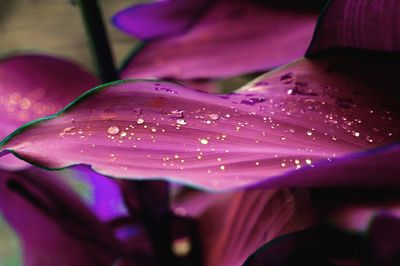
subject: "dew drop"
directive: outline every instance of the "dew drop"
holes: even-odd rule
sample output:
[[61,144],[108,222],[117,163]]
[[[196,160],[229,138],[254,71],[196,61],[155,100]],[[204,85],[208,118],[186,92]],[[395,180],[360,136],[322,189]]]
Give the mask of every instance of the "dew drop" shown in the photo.
[[188,122],[184,119],[177,119],[176,122],[177,124],[182,125],[186,125],[187,123]]
[[223,165],[221,165],[220,168],[221,171],[224,171],[225,170],[225,166]]
[[113,135],[118,134],[120,130],[117,126],[112,126],[108,128],[107,131],[108,134]]
[[360,135],[360,133],[356,131],[352,131],[351,134],[355,137],[359,137]]
[[310,165],[312,162],[312,160],[311,159],[307,159],[305,160],[306,164]]
[[309,130],[305,133],[309,136],[313,136],[311,135],[313,134],[311,130]]
[[219,115],[217,114],[213,114],[215,113],[209,115],[210,119],[214,120],[218,120],[219,119]]
[[136,122],[138,123],[136,124],[143,124],[145,122],[143,118],[138,118]]
[[66,129],[65,127],[59,135],[62,136],[63,136],[70,133],[74,128],[75,130],[75,127],[67,127]]
[[201,144],[206,145],[208,144],[208,140],[204,138],[202,138],[199,140]]

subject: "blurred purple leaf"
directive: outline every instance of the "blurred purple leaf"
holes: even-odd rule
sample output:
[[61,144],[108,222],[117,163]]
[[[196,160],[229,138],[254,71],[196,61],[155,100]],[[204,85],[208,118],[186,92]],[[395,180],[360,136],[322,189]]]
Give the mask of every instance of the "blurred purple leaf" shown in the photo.
[[317,18],[318,13],[313,11],[284,8],[253,1],[229,1],[225,0],[215,1],[201,1],[180,0],[176,1],[166,1],[143,4],[123,10],[114,17],[114,21],[117,27],[140,38],[151,39],[133,55],[121,73],[121,78],[168,78],[177,79],[218,78],[265,70],[287,63],[304,54],[310,42]]
[[[44,55],[17,55],[0,59],[0,90],[1,98],[0,111],[3,115],[1,121],[0,137],[3,138],[22,125],[27,122],[53,113],[60,109],[88,89],[98,84],[94,76],[79,66],[66,60]],[[5,169],[14,170],[29,167],[26,163],[11,156],[0,158],[0,168]]]
[[368,1],[360,0],[354,0],[350,1],[344,0],[331,0],[323,12],[316,28],[312,42],[307,53],[311,55],[330,48],[344,47],[386,52],[400,52],[400,25],[399,21],[400,11],[400,1],[396,0],[372,0]]
[[[297,189],[284,189],[280,190],[259,190],[230,193],[226,200],[215,201],[205,212],[198,217],[205,259],[205,265],[242,265],[246,258],[251,255],[254,251],[265,243],[281,235],[311,227],[317,222],[315,214],[309,200],[308,194],[305,190]],[[203,197],[199,201],[206,201],[212,194],[203,193]],[[190,208],[186,212],[191,213]]]
[[114,25],[125,32],[143,40],[157,39],[162,37],[179,33],[189,29],[204,12],[213,5],[212,0],[198,0],[194,1],[182,0],[169,0],[165,1],[156,1],[152,3],[141,3],[125,9],[114,15],[113,20]]
[[55,176],[51,176],[48,172],[34,168],[18,172],[9,172],[1,171],[0,184],[0,210],[6,219],[16,231],[21,239],[24,257],[24,265],[55,265],[61,263],[72,265],[111,265],[118,255],[119,249],[118,243],[113,236],[112,231],[98,220],[96,216],[86,207],[76,194],[72,191]]
[[380,215],[374,219],[365,234],[356,234],[347,232],[326,224],[320,225],[306,230],[285,235],[266,244],[246,260],[244,265],[249,266],[255,266],[268,265],[275,266],[305,265],[341,265],[345,266],[372,265],[379,265],[390,266],[400,264],[399,233],[399,224],[400,220],[387,215]]

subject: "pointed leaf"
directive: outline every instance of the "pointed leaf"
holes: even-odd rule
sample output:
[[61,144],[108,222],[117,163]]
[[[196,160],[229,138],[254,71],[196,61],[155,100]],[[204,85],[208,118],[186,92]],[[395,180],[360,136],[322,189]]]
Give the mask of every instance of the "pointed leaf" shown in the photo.
[[[189,15],[193,14],[196,7],[197,13],[205,11],[201,16],[195,16],[196,21],[191,22],[192,26],[188,30],[178,34],[148,42],[135,53],[123,70],[121,76],[123,78],[163,78],[184,79],[228,77],[245,73],[266,70],[287,63],[304,54],[311,40],[317,17],[317,12],[281,8],[252,1],[229,1],[225,0],[217,1],[207,1],[200,7],[196,0],[196,5],[192,6],[193,1],[187,0],[165,1],[141,6],[121,12],[113,19],[126,31],[134,32],[140,37],[149,37],[156,33],[163,34],[173,31],[182,23],[181,16],[173,15],[178,18],[167,23],[164,17],[168,18],[178,10]],[[143,24],[152,26],[148,34],[138,33],[138,27],[143,28]],[[157,10],[153,18],[146,15],[151,11]],[[119,23],[127,17],[132,18],[125,23]],[[142,23],[145,16],[147,24]],[[185,27],[186,23],[179,27]],[[161,29],[158,33],[156,29]],[[160,7],[169,7],[164,9]]]
[[158,1],[151,3],[141,3],[125,9],[117,13],[113,18],[113,22],[117,27],[125,32],[143,40],[158,38],[168,35],[179,33],[188,29],[195,23],[199,16],[203,15],[203,12],[212,5],[212,1],[208,0],[189,1],[187,0],[169,0],[165,1]]
[[[41,55],[20,55],[5,58],[0,60],[0,112],[3,113],[0,124],[0,138],[3,138],[28,121],[52,114],[63,107],[88,89],[98,84],[93,75],[71,62],[53,57]],[[0,167],[3,169],[19,169],[27,167],[27,164],[11,156],[8,156],[0,159]]]
[[[121,81],[96,88],[88,92],[57,114],[24,126],[2,142],[2,149],[10,151],[24,160],[49,168],[60,168],[81,163],[90,165],[98,172],[115,177],[132,178],[164,178],[210,189],[225,189],[242,187],[264,181],[266,186],[360,185],[361,177],[367,181],[361,185],[400,184],[395,176],[399,149],[395,148],[363,154],[354,154],[392,143],[400,139],[400,125],[399,102],[393,92],[393,86],[396,82],[395,65],[379,64],[365,64],[362,60],[373,60],[364,55],[354,60],[336,54],[319,60],[303,59],[269,74],[245,88],[242,92],[226,95],[215,95],[192,90],[173,83],[141,80]],[[388,174],[379,179],[374,178],[377,172]],[[365,162],[371,162],[368,172],[360,172],[366,168]],[[329,162],[348,155],[348,159]]]

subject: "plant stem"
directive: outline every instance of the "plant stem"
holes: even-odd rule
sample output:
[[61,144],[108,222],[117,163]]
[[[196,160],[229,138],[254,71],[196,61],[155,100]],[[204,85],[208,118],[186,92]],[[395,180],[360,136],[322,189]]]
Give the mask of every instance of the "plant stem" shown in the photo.
[[104,25],[100,8],[97,0],[78,0],[78,1],[86,31],[89,41],[92,53],[93,60],[97,71],[99,76],[104,83],[113,81],[118,80],[118,74],[115,67],[111,50],[106,31]]

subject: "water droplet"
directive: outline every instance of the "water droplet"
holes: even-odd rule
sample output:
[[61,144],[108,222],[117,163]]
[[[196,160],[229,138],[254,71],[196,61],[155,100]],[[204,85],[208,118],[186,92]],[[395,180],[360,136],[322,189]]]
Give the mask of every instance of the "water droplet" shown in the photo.
[[305,160],[306,164],[310,165],[312,162],[312,160],[308,159]]
[[285,136],[281,136],[280,138],[282,141],[286,140],[286,137]]
[[313,134],[311,130],[309,130],[305,133],[309,136],[313,136],[311,135]]
[[136,124],[143,124],[145,122],[143,118],[138,118],[136,122],[138,123]]
[[120,130],[117,126],[112,126],[108,128],[107,131],[108,134],[113,135],[118,134]]
[[199,140],[201,144],[206,145],[208,144],[208,140],[204,138],[202,138]]
[[68,128],[64,128],[60,134],[59,135],[59,136],[63,136],[67,134],[71,134],[71,132],[74,128],[75,130],[75,127],[66,127]]
[[352,131],[351,134],[355,137],[359,137],[360,135],[360,133],[356,131]]
[[127,135],[127,133],[123,131],[122,133],[121,131],[120,137],[126,137]]
[[224,171],[225,170],[225,166],[223,165],[221,165],[220,168],[221,171]]
[[366,136],[366,141],[370,143],[373,143],[373,140],[371,136]]
[[182,125],[186,125],[187,123],[188,122],[184,119],[177,119],[176,122],[177,124]]
[[217,114],[213,114],[215,113],[209,115],[210,119],[214,120],[218,120],[219,119],[219,115]]

